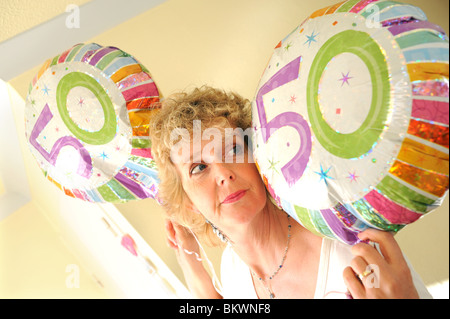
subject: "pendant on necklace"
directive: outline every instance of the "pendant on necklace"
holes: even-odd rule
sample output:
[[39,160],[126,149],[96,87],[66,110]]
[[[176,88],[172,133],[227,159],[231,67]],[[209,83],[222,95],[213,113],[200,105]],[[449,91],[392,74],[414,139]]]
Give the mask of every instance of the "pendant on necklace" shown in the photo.
[[274,299],[275,297],[276,296],[272,293],[270,293],[270,299]]

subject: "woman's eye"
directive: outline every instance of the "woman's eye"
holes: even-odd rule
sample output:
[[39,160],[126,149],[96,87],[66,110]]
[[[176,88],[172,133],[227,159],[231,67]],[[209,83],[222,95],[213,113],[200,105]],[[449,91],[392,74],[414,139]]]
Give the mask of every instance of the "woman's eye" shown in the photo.
[[227,155],[230,156],[237,155],[241,154],[243,150],[242,146],[238,145],[234,145],[229,151]]
[[235,154],[237,155],[242,153],[243,151],[243,147],[240,145],[236,145],[233,147],[234,153]]
[[204,164],[198,164],[193,167],[192,167],[190,171],[190,175],[194,175],[199,173],[203,171],[207,166]]

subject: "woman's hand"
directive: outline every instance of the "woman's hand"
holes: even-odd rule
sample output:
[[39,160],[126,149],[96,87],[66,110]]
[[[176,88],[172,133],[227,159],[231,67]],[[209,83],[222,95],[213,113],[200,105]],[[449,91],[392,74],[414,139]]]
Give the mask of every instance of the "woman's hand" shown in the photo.
[[175,249],[178,261],[184,274],[186,282],[193,296],[200,298],[212,299],[215,298],[223,298],[216,290],[208,273],[203,266],[200,254],[199,244],[190,230],[172,221],[167,219],[165,225],[167,236],[167,240],[169,247]]
[[173,221],[166,219],[165,224],[166,231],[167,237],[167,242],[168,246],[174,249],[177,253],[177,258],[182,254],[194,255],[198,260],[200,257],[199,245],[193,235],[189,230]]
[[420,298],[413,283],[411,272],[404,258],[400,248],[393,235],[387,232],[372,229],[368,229],[358,235],[361,240],[375,242],[379,244],[381,254],[376,248],[369,244],[362,242],[357,244],[352,247],[352,253],[356,256],[351,262],[350,266],[345,269],[343,274],[346,285],[353,298],[358,299],[395,299]]

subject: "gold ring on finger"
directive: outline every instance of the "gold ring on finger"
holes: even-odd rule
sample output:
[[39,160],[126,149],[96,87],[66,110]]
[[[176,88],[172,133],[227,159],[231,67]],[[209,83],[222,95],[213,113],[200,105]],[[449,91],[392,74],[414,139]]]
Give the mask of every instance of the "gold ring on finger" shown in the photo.
[[364,273],[358,274],[358,277],[361,281],[370,274],[373,272],[370,270],[365,270],[367,271],[362,272]]

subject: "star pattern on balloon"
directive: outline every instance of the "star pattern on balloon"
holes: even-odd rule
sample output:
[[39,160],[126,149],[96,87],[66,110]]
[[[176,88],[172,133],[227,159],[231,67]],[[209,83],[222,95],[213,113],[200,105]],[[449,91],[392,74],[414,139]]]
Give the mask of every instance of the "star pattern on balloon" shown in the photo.
[[309,35],[306,35],[307,39],[308,39],[304,44],[308,43],[308,46],[309,48],[312,42],[317,42],[316,38],[318,34],[314,34],[315,31],[314,31],[310,34],[312,35],[307,36]]
[[315,173],[319,175],[320,177],[320,178],[319,182],[323,180],[328,187],[328,184],[327,179],[334,179],[334,178],[328,175],[329,171],[331,170],[332,166],[330,166],[325,172],[323,169],[322,164],[320,164],[320,172],[315,171]]
[[108,159],[109,159],[108,153],[107,155],[104,151],[98,156],[101,157],[103,160]]
[[348,86],[349,85],[350,85],[348,81],[350,79],[354,77],[350,77],[349,74],[351,72],[347,72],[347,73],[345,76],[343,72],[341,72],[342,76],[342,78],[338,80],[341,81],[342,81],[341,88],[346,82]]
[[294,95],[293,94],[290,98],[289,102],[292,104],[294,104],[296,101],[297,97]]
[[49,95],[49,91],[52,89],[49,89],[44,83],[44,87],[45,88],[41,89],[45,95]]
[[357,182],[357,180],[356,179],[360,177],[358,176],[357,176],[355,171],[352,172],[354,173],[350,173],[349,171],[349,175],[346,177],[349,178],[351,184],[353,181]]
[[279,173],[276,167],[276,166],[279,162],[280,161],[275,161],[272,157],[272,160],[268,160],[269,164],[269,165],[268,169],[278,174]]

